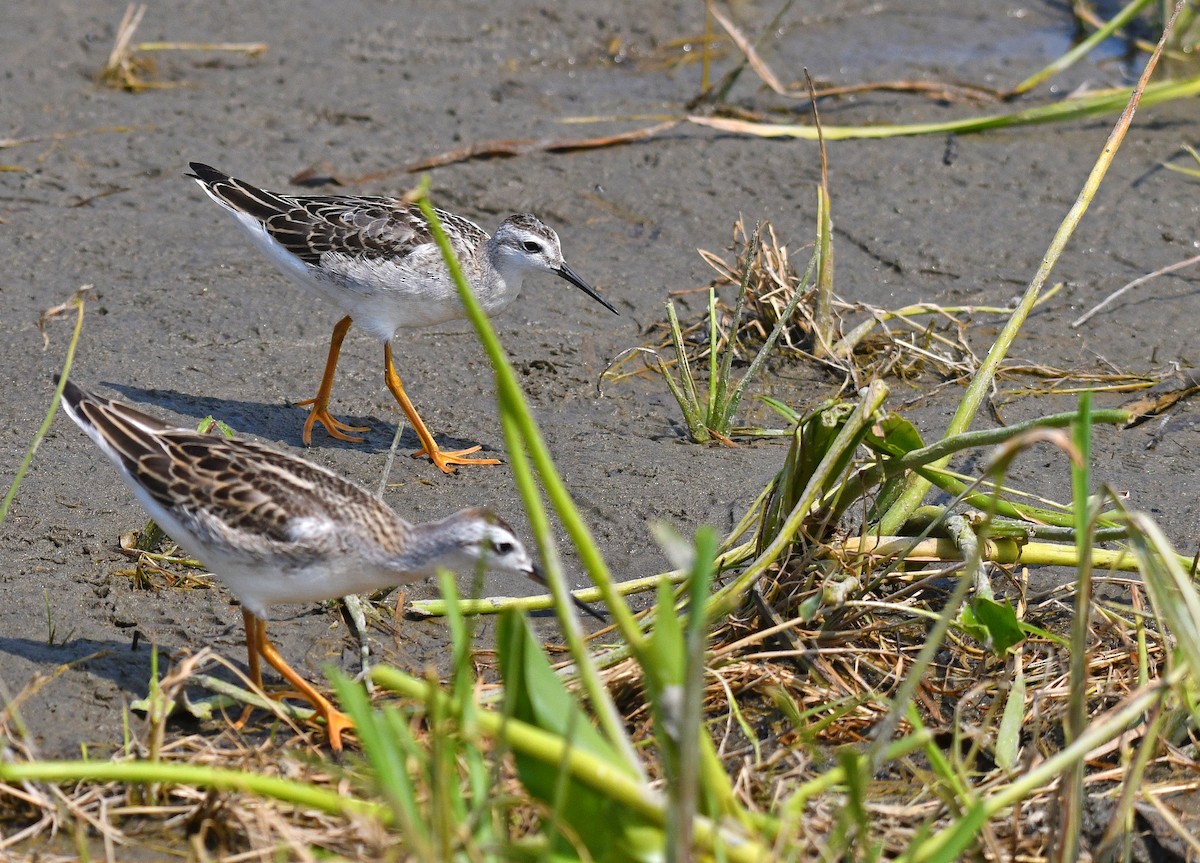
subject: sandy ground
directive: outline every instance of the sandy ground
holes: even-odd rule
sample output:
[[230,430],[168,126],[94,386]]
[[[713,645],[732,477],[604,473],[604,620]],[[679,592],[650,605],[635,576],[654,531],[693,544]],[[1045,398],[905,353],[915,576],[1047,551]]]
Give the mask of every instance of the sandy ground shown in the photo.
[[[76,380],[189,426],[211,413],[244,433],[299,453],[303,411],[290,403],[313,394],[336,311],[301,296],[246,244],[230,220],[182,175],[188,160],[203,160],[260,185],[285,190],[296,171],[326,162],[340,175],[360,175],[489,138],[603,135],[650,121],[560,126],[568,115],[678,115],[699,87],[699,65],[664,66],[684,53],[668,43],[704,29],[699,3],[636,4],[619,0],[585,4],[455,2],[449,11],[414,2],[154,4],[138,40],[266,41],[266,55],[162,54],[156,77],[179,88],[131,94],[96,85],[124,7],[120,1],[11,5],[0,17],[0,136],[85,133],[0,151],[0,234],[5,273],[0,280],[0,474],[8,485],[47,408],[69,327],[52,325],[48,350],[34,326],[40,312],[87,283],[95,286],[74,370]],[[676,407],[655,378],[597,387],[604,365],[661,320],[667,291],[706,285],[710,275],[695,249],[723,249],[737,217],[769,219],[800,261],[812,231],[819,160],[813,143],[751,140],[683,125],[659,140],[626,147],[455,164],[432,173],[437,202],[493,228],[507,213],[532,210],[559,231],[568,262],[622,311],[618,318],[552,276],[534,278],[497,326],[524,383],[556,460],[619,577],[648,575],[666,566],[646,528],[650,518],[729,529],[783,461],[783,443],[750,441],[734,449],[683,444]],[[93,445],[61,415],[39,452],[0,537],[0,685],[10,696],[61,664],[75,663],[21,705],[24,718],[44,755],[67,756],[122,740],[123,704],[146,693],[152,642],[168,654],[207,645],[242,662],[240,614],[224,589],[139,591],[122,575],[117,536],[144,523],[145,516]],[[978,135],[835,143],[829,147],[840,295],[894,307],[917,301],[1004,304],[1024,289],[1111,127],[1107,119]],[[1149,282],[1079,331],[1067,322],[1126,281],[1195,254],[1199,184],[1159,166],[1196,134],[1194,102],[1144,110],[1055,276],[1067,287],[1031,318],[1013,356],[1065,368],[1138,370],[1195,359],[1196,280],[1190,271]],[[977,2],[864,4],[819,14],[798,3],[763,52],[786,81],[812,75],[836,82],[936,78],[1008,87],[1066,49],[1071,27],[1060,4]],[[1154,515],[1184,552],[1197,542],[1194,408],[1184,406],[1167,425],[1097,432],[1096,473]],[[397,359],[420,411],[441,439],[472,441],[503,455],[488,366],[465,325],[404,334]],[[379,343],[353,330],[340,365],[334,413],[373,428],[365,445],[340,444],[318,433],[306,456],[373,489],[380,479],[398,412],[382,381]],[[398,459],[385,497],[407,519],[428,520],[472,504],[490,504],[527,533],[510,474],[503,466],[442,476],[427,463]],[[281,608],[270,630],[285,656],[313,676],[329,661],[354,671],[355,651],[335,610]],[[951,119],[979,110],[882,92],[823,105],[828,125]],[[430,621],[372,633],[384,658],[415,668],[441,654],[442,625]],[[801,409],[829,396],[832,383],[815,370],[786,364],[771,370],[770,390]],[[1019,480],[1059,500],[1070,496],[1065,460],[1048,449],[1022,459]],[[1069,71],[1055,89],[1129,84],[1128,68],[1114,55]],[[961,391],[950,389],[911,415],[930,439],[939,435]],[[1010,421],[1073,406],[1068,397],[1021,399],[1005,407]],[[745,74],[731,97],[744,106],[784,105]],[[776,11],[753,1],[736,12],[751,33]],[[351,192],[400,193],[412,179],[398,174]],[[998,326],[983,318],[970,331],[975,350],[985,352]],[[489,592],[520,595],[535,588],[497,579]],[[896,401],[918,394],[912,385],[896,384]]]

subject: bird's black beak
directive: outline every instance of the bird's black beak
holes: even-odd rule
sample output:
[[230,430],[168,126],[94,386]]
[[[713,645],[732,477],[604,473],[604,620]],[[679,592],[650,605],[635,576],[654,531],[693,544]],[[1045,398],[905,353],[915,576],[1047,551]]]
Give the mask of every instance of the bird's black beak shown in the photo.
[[[569,592],[568,594],[577,608],[598,620],[607,623],[603,615],[596,610],[593,606],[577,598],[574,594]],[[531,579],[543,586],[547,585],[544,573],[538,565],[534,564],[530,575]]]
[[559,268],[555,270],[556,274],[572,284],[584,292],[593,299],[601,304],[614,314],[619,314],[619,312],[593,288],[576,273],[564,262]]

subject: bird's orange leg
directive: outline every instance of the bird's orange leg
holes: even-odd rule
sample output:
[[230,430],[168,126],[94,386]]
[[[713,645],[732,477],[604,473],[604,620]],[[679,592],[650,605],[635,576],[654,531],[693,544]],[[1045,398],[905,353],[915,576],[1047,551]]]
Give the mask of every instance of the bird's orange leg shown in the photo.
[[479,445],[459,451],[442,451],[421,419],[406,393],[402,383],[394,367],[390,342],[384,344],[385,358],[385,378],[389,389],[413,426],[423,446],[422,450],[414,454],[414,457],[428,456],[439,469],[448,474],[454,472],[454,465],[496,465],[501,463],[498,459],[488,458],[473,459],[464,457],[479,450]]
[[[249,610],[243,609],[243,616],[248,662],[248,676],[253,686],[259,690],[263,690],[261,675],[261,668],[256,640],[257,624],[257,619]],[[248,720],[253,710],[253,705],[247,703],[238,719],[233,726],[238,729],[242,728]]]
[[248,675],[252,684],[259,689],[263,689],[257,642],[257,628],[258,618],[251,612],[243,608],[242,610],[248,658]]
[[353,728],[353,721],[337,709],[307,681],[289,666],[273,645],[266,639],[266,622],[253,616],[253,638],[257,652],[293,686],[301,697],[308,701],[319,715],[325,720],[327,737],[332,750],[336,752],[341,751],[342,747],[341,737],[344,732]]
[[297,402],[297,406],[313,406],[305,422],[302,439],[305,445],[310,445],[313,426],[318,422],[324,426],[331,437],[350,442],[363,442],[362,438],[352,436],[345,433],[367,431],[370,427],[353,427],[338,420],[329,413],[328,408],[336,368],[342,343],[352,323],[352,316],[345,316],[334,327],[321,383],[315,398]]

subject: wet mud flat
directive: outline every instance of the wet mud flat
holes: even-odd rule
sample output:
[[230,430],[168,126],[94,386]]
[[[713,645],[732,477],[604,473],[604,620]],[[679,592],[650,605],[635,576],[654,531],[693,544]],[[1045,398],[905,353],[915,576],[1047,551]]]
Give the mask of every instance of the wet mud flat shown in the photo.
[[[14,7],[2,29],[5,137],[59,136],[0,152],[0,226],[7,277],[0,281],[1,474],[12,478],[45,413],[69,328],[52,324],[46,350],[34,322],[82,284],[95,285],[72,373],[78,381],[186,426],[212,414],[242,433],[302,454],[372,489],[380,482],[399,412],[383,384],[380,346],[357,330],[346,341],[334,395],[336,416],[372,429],[360,446],[316,435],[311,449],[299,445],[304,412],[291,404],[314,393],[336,310],[297,294],[182,174],[195,159],[276,190],[304,169],[380,180],[327,193],[401,194],[415,179],[390,168],[483,140],[577,136],[561,117],[678,115],[699,89],[699,64],[679,62],[671,40],[703,32],[696,4],[665,4],[651,16],[631,2],[576,8],[462,2],[450,16],[414,4],[368,3],[344,8],[174,4],[149,10],[138,38],[198,41],[264,40],[270,49],[258,56],[169,53],[156,58],[155,80],[180,86],[129,94],[94,82],[111,46],[121,4],[66,4],[53,15]],[[511,212],[533,211],[559,232],[567,261],[621,311],[618,319],[552,276],[533,278],[497,326],[557,462],[614,572],[632,578],[668,568],[647,527],[650,519],[729,530],[782,463],[786,443],[766,438],[729,448],[685,443],[677,407],[654,375],[603,384],[599,375],[619,352],[649,341],[669,292],[706,285],[712,274],[695,249],[724,250],[736,219],[768,219],[800,259],[811,241],[820,158],[812,142],[760,140],[681,124],[666,134],[627,146],[457,162],[431,172],[435,202],[492,229]],[[116,541],[146,517],[90,442],[61,417],[43,443],[0,536],[0,680],[10,696],[39,681],[20,710],[41,755],[63,757],[119,745],[126,704],[146,694],[152,644],[164,655],[208,645],[241,662],[241,616],[219,584],[137,589]],[[968,136],[837,142],[829,146],[839,295],[891,308],[917,302],[1004,305],[1024,289],[1104,141],[1110,118]],[[1193,103],[1146,108],[1055,274],[1067,283],[1024,327],[1013,355],[1052,368],[1139,370],[1194,361],[1196,280],[1187,270],[1149,282],[1078,330],[1068,322],[1119,285],[1196,253],[1197,182],[1160,167],[1195,130]],[[1070,35],[1062,9],[1036,4],[1009,16],[986,4],[907,3],[865,15],[824,15],[789,26],[768,52],[774,68],[841,82],[917,78],[1009,84],[1061,53]],[[1200,511],[1193,480],[1198,434],[1194,407],[1184,404],[1166,420],[1129,430],[1097,430],[1095,474],[1154,516],[1181,551],[1195,547]],[[447,324],[397,340],[397,364],[421,413],[441,440],[475,442],[504,459],[490,370],[469,327]],[[426,521],[476,503],[495,507],[522,533],[527,526],[507,467],[466,469],[444,477],[427,463],[397,458],[384,496],[406,519]],[[358,654],[334,608],[280,608],[270,632],[283,655],[312,677],[328,662],[354,671]],[[821,106],[825,123],[841,125],[944,119],[972,108],[880,91]],[[445,631],[438,621],[403,621],[371,631],[379,658],[415,670],[445,655]],[[801,410],[830,396],[834,382],[813,367],[774,362],[761,388]],[[1068,497],[1066,469],[1049,452],[1018,462],[1013,478],[1049,497]],[[1128,85],[1128,68],[1111,56],[1069,70],[1057,87]],[[941,432],[962,391],[948,387],[905,413],[932,438]],[[1074,396],[1054,394],[1006,402],[1007,422],[1074,407]],[[771,99],[748,73],[730,94],[733,103],[757,107]],[[981,318],[969,333],[985,351],[1000,323]],[[701,293],[679,297],[681,316],[696,321],[703,313]],[[912,399],[937,381],[894,383],[896,400]],[[494,580],[488,594],[533,593],[534,585]],[[583,135],[625,132],[630,122],[585,125]],[[747,29],[774,11],[748,3]],[[768,423],[771,414],[747,400],[748,418]],[[417,448],[409,431],[399,451]]]

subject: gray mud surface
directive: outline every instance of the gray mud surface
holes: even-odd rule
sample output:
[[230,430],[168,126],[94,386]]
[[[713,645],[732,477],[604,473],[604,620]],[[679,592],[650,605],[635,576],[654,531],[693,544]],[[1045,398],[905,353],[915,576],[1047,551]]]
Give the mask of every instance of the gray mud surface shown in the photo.
[[[678,115],[699,87],[699,64],[664,69],[670,41],[704,32],[700,3],[284,3],[153,4],[135,40],[266,41],[264,56],[176,52],[158,55],[156,79],[182,86],[133,94],[97,85],[124,3],[9,4],[0,17],[0,136],[85,133],[1,150],[0,229],[0,475],[7,486],[45,414],[70,333],[67,323],[51,324],[46,351],[34,323],[82,284],[95,285],[73,371],[76,381],[188,426],[208,415],[374,488],[382,473],[399,412],[383,383],[380,344],[355,329],[345,343],[334,398],[335,415],[372,428],[365,445],[339,444],[318,431],[309,450],[299,443],[304,412],[291,403],[314,393],[336,311],[296,292],[183,173],[189,160],[204,161],[264,187],[289,190],[288,178],[316,163],[353,177],[491,138],[588,137],[651,124],[646,120],[563,126],[563,116]],[[557,463],[619,578],[649,575],[667,567],[646,526],[662,518],[688,531],[705,522],[727,531],[782,464],[783,441],[746,441],[734,449],[684,444],[677,410],[661,381],[650,377],[597,387],[604,366],[622,350],[648,342],[668,291],[704,286],[712,276],[695,249],[724,250],[737,217],[769,219],[800,262],[813,233],[819,151],[812,142],[754,140],[683,125],[653,141],[608,149],[464,162],[432,172],[436,201],[493,229],[509,212],[534,211],[560,232],[567,261],[622,311],[616,318],[559,279],[536,276],[496,326],[519,372]],[[120,744],[125,703],[146,693],[152,642],[167,655],[208,646],[243,663],[239,609],[223,588],[139,590],[115,571],[131,565],[116,549],[118,534],[141,527],[146,517],[95,446],[61,414],[39,451],[0,536],[0,677],[5,699],[69,662],[20,706],[33,739],[47,757]],[[1113,117],[948,139],[942,136],[829,144],[839,295],[894,308],[914,302],[1006,304],[1024,289],[1101,148]],[[1195,101],[1144,109],[1055,274],[1067,287],[1031,317],[1012,356],[1063,368],[1140,370],[1195,359],[1197,284],[1192,271],[1151,280],[1078,331],[1068,321],[1127,281],[1195,254],[1200,183],[1160,167],[1197,134]],[[783,80],[865,81],[929,78],[1009,87],[1067,49],[1071,26],[1063,3],[916,2],[796,7],[762,51]],[[1195,407],[1184,404],[1168,423],[1096,432],[1095,473],[1155,516],[1182,552],[1196,547],[1198,511]],[[419,409],[440,440],[474,442],[504,456],[489,368],[467,325],[408,332],[397,341],[397,364]],[[464,469],[450,478],[403,456],[395,462],[386,498],[406,519],[429,520],[475,503],[491,505],[528,534],[508,468]],[[356,651],[335,609],[282,607],[268,630],[284,655],[311,677],[327,662],[356,671]],[[944,120],[986,110],[882,92],[822,103],[823,122],[838,125]],[[383,659],[414,669],[445,655],[442,623],[401,621],[394,631],[372,630],[373,647]],[[801,410],[829,396],[836,383],[815,368],[779,363],[763,386]],[[1070,498],[1066,460],[1047,447],[1021,459],[1014,480],[1058,500]],[[1056,78],[1055,90],[1130,84],[1130,67],[1114,52]],[[908,414],[931,440],[940,435],[962,391],[952,386]],[[1023,398],[1004,407],[1010,421],[1074,407],[1074,396]],[[730,97],[745,107],[788,106],[745,73]],[[776,8],[752,1],[736,8],[746,32],[757,33]],[[401,194],[415,179],[399,173],[345,193]],[[970,339],[982,356],[1000,323],[978,317]],[[488,594],[524,594],[536,587],[495,579]],[[893,381],[895,402],[917,396],[920,387]],[[680,311],[688,322],[701,316],[698,293]],[[748,400],[749,420],[771,419]]]

